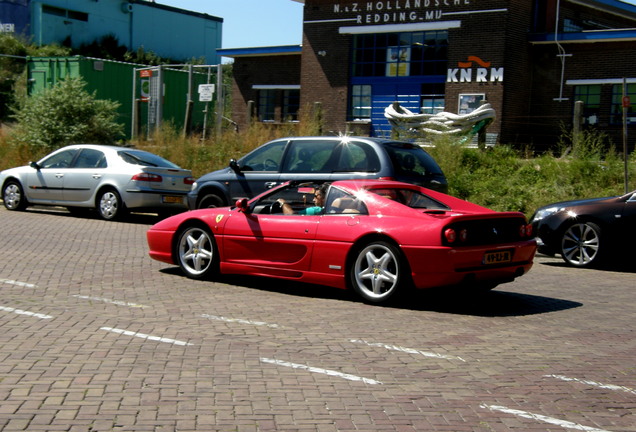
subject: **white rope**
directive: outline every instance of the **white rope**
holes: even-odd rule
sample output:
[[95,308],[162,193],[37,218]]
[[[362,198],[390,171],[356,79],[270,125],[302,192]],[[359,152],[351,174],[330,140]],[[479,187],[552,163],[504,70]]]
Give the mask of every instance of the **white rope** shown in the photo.
[[411,132],[422,132],[436,134],[440,135],[445,134],[463,134],[474,133],[473,129],[480,121],[486,121],[482,127],[485,127],[495,119],[495,110],[487,103],[480,106],[469,114],[464,115],[460,115],[447,112],[442,112],[435,114],[420,114],[414,113],[395,102],[385,109],[385,116],[394,128],[401,129],[405,129]]

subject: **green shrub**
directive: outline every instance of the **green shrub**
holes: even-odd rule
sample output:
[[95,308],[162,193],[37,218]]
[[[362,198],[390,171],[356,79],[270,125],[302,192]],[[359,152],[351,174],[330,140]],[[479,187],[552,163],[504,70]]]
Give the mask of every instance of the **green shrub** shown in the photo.
[[50,89],[46,89],[25,100],[22,105],[15,112],[14,116],[16,123],[14,138],[18,143],[22,143],[32,147],[50,150],[74,143],[86,143],[109,144],[123,137],[123,126],[117,122],[117,109],[119,104],[113,101],[96,99],[95,94],[91,94],[85,90],[86,83],[82,80],[77,78],[63,80]]

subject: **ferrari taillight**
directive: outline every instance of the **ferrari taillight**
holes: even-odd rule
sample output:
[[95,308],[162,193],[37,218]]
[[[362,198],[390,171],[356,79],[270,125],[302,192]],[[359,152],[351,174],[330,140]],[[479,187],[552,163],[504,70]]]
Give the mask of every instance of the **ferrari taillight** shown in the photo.
[[447,228],[444,232],[444,236],[446,240],[449,244],[453,244],[457,241],[464,243],[468,240],[468,230],[465,228],[459,229],[459,231],[453,228]]
[[162,178],[160,175],[149,173],[142,172],[133,176],[132,179],[134,181],[157,182],[162,182]]
[[448,243],[452,243],[451,244],[455,242],[457,238],[457,234],[455,230],[451,228],[447,228],[444,232],[444,235]]
[[523,237],[532,237],[532,225],[530,224],[520,225],[520,236]]

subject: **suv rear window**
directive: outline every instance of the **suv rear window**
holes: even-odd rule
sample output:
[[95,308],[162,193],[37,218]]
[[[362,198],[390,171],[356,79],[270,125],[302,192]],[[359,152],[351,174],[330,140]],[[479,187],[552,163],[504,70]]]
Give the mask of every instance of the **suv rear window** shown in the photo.
[[387,151],[395,169],[397,175],[418,175],[422,176],[433,175],[442,175],[442,170],[432,157],[421,148],[414,144],[394,142],[383,144]]

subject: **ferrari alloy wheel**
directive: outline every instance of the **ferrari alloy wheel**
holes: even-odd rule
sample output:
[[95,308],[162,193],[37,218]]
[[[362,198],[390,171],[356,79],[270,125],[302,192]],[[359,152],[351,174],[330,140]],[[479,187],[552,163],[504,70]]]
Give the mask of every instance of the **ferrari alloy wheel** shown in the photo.
[[590,267],[599,262],[599,258],[601,250],[601,230],[599,226],[591,222],[579,222],[571,225],[565,230],[561,239],[561,254],[563,259],[569,264],[578,267]]
[[107,189],[101,193],[98,199],[98,212],[101,218],[107,220],[114,220],[124,215],[124,205],[118,192],[113,189]]
[[203,279],[211,275],[216,272],[217,262],[217,258],[216,245],[213,236],[208,229],[197,226],[189,226],[178,234],[176,249],[176,253],[179,266],[189,278],[196,279]]
[[402,279],[404,272],[400,250],[389,243],[380,241],[371,243],[361,248],[357,253],[349,274],[353,289],[367,301],[373,303],[381,303],[394,296],[403,283]]
[[3,190],[2,196],[4,205],[6,209],[11,210],[23,210],[27,205],[27,201],[20,183],[14,180],[7,182]]

